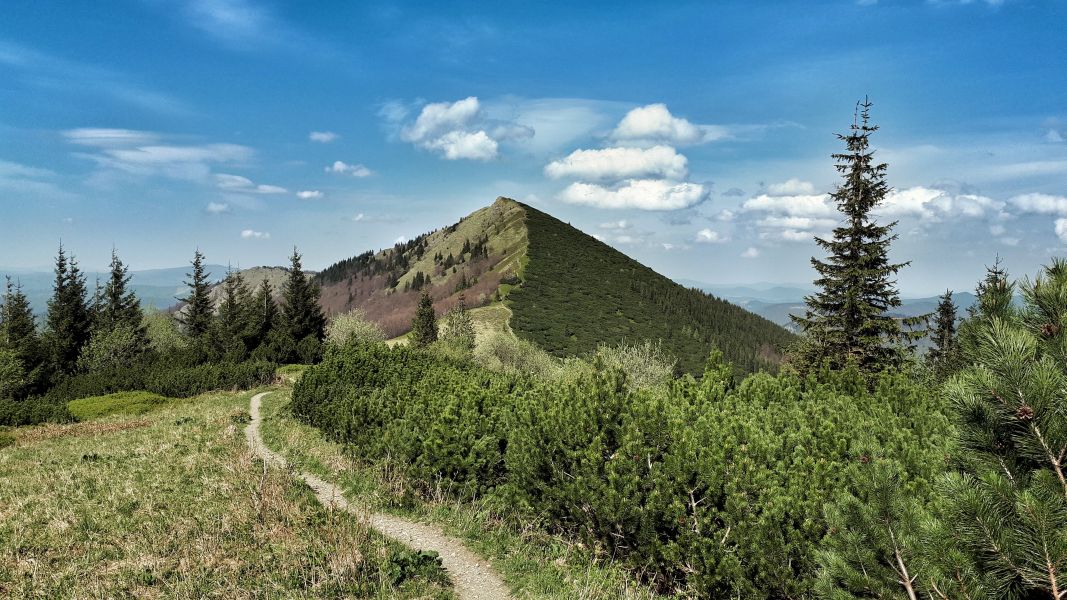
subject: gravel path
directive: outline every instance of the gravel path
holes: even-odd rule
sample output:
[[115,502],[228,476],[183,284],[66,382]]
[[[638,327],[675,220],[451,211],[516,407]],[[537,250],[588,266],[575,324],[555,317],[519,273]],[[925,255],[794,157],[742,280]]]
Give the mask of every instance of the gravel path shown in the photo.
[[[371,527],[411,548],[434,551],[439,554],[459,597],[465,600],[503,600],[511,597],[501,578],[487,561],[468,550],[460,541],[446,535],[436,528],[382,513],[365,514],[347,501],[340,488],[310,473],[296,472],[311,488],[324,506],[349,512],[367,518]],[[245,430],[250,446],[267,464],[281,468],[287,468],[287,462],[283,457],[267,448],[260,434],[262,398],[271,392],[263,392],[252,397],[250,404],[251,422]]]

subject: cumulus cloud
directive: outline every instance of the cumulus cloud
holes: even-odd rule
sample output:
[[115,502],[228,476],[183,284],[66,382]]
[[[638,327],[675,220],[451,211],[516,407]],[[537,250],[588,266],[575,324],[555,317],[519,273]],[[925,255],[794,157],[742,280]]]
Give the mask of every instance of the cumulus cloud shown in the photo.
[[209,202],[205,209],[209,214],[219,214],[226,213],[230,212],[230,205],[226,203],[214,202]]
[[230,192],[234,192],[264,194],[280,194],[288,192],[285,188],[276,185],[260,184],[256,184],[251,180],[245,177],[236,175],[220,173],[215,175],[216,185],[221,189]]
[[1021,212],[1043,214],[1054,214],[1067,216],[1067,196],[1057,196],[1039,193],[1033,193],[1015,196],[1009,200],[1010,204]]
[[251,229],[246,229],[241,232],[241,238],[246,239],[269,239],[271,235],[267,232],[256,231]]
[[328,131],[313,131],[309,133],[309,140],[312,141],[322,143],[329,143],[337,140],[340,136],[334,132]]
[[665,180],[645,179],[626,180],[616,187],[608,187],[596,184],[577,182],[568,185],[559,195],[562,201],[574,204],[613,209],[674,210],[691,207],[703,201],[707,194],[702,184],[686,182],[677,183]]
[[349,174],[355,177],[362,178],[368,177],[374,174],[372,170],[362,164],[348,164],[339,160],[328,166],[324,170],[328,173]]
[[1061,218],[1056,220],[1054,226],[1055,232],[1058,238],[1065,244],[1067,244],[1067,218]]
[[828,217],[836,214],[836,209],[830,201],[829,196],[824,194],[816,195],[806,195],[772,196],[765,193],[745,201],[742,205],[742,211],[774,212],[790,216],[807,217]]
[[699,243],[723,243],[729,240],[717,231],[708,228],[704,228],[697,233],[695,241]]
[[[423,106],[415,121],[401,127],[399,133],[400,139],[437,153],[448,161],[461,159],[487,161],[498,157],[500,142],[530,137],[534,133],[531,128],[514,122],[488,119],[484,113],[477,97],[472,96],[455,102],[431,103]],[[385,115],[388,120],[400,121],[406,117],[406,110],[393,105]]]
[[707,125],[696,125],[683,118],[673,116],[665,104],[657,103],[633,109],[626,114],[611,134],[612,139],[633,144],[649,144],[664,143],[675,146],[682,146],[699,144],[729,137],[727,129],[721,126]]
[[307,200],[310,199],[318,199],[323,197],[324,195],[321,191],[315,190],[303,190],[296,193],[298,198]]
[[760,252],[758,248],[754,247],[749,247],[739,255],[741,258],[752,259],[756,258],[760,256]]
[[1004,203],[982,195],[968,193],[956,194],[946,190],[921,186],[900,190],[895,190],[888,194],[883,203],[874,210],[875,214],[893,218],[905,216],[917,216],[928,222],[935,222],[947,218],[983,218],[989,214],[998,212],[1004,207]]
[[775,196],[798,195],[811,195],[815,194],[815,187],[811,182],[803,181],[796,178],[792,178],[784,182],[768,185],[768,193]]
[[601,149],[577,150],[564,158],[550,163],[543,169],[547,176],[554,179],[572,177],[589,180],[612,180],[617,181],[621,179],[657,177],[679,180],[687,176],[687,158],[668,146],[658,145],[647,149],[639,148],[617,147]]

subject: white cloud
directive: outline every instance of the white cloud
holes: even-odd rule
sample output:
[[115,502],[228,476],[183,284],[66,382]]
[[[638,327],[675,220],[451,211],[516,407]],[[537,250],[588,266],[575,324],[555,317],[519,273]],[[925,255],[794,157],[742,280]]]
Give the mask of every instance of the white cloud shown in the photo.
[[989,227],[990,233],[995,236],[999,236],[1005,233],[1006,229],[1003,225],[998,224],[994,224]]
[[[498,157],[500,142],[532,137],[534,133],[533,129],[512,121],[496,120],[487,118],[477,97],[472,96],[455,102],[431,103],[423,106],[415,121],[401,127],[399,131],[400,139],[432,151],[449,160],[465,159],[486,161]],[[402,105],[391,104],[383,108],[383,115],[388,121],[396,123],[406,117],[406,111]]]
[[1043,214],[1053,214],[1067,216],[1067,196],[1057,196],[1039,193],[1033,193],[1015,196],[1008,201],[1021,212]]
[[1054,226],[1055,232],[1058,238],[1065,244],[1067,244],[1067,218],[1061,218],[1056,220]]
[[209,202],[205,209],[207,213],[214,214],[219,214],[226,213],[230,212],[230,205],[226,203],[213,202]]
[[699,231],[696,236],[695,241],[701,243],[723,243],[729,240],[718,232],[707,228],[706,228]]
[[99,147],[106,147],[140,145],[145,145],[157,142],[159,138],[158,134],[151,132],[125,129],[103,128],[78,128],[64,131],[63,136],[71,143]]
[[602,223],[597,227],[608,230],[624,230],[632,228],[632,224],[626,220],[619,220],[610,222]]
[[628,112],[611,134],[612,139],[628,142],[632,144],[646,144],[665,143],[676,146],[699,144],[729,137],[729,133],[725,127],[709,125],[696,125],[683,118],[673,116],[664,103],[656,103],[634,109]]
[[1055,129],[1050,128],[1047,132],[1045,136],[1045,140],[1051,143],[1061,143],[1065,141],[1063,134],[1059,131]]
[[365,216],[364,213],[358,213],[357,215],[353,216],[351,220],[354,222],[360,222],[365,220]]
[[[121,129],[93,128],[82,128],[64,131],[63,136],[69,143],[93,148],[92,152],[77,152],[73,155],[95,162],[107,174],[121,173],[136,176],[160,176],[209,183],[213,166],[221,164],[241,164],[250,161],[255,153],[250,147],[235,144],[217,143],[194,145],[175,145],[162,143],[160,134],[150,132]],[[271,193],[267,187],[260,193]]]
[[241,238],[246,239],[270,239],[270,233],[257,231],[250,229],[246,229],[241,232]]
[[893,218],[905,216],[917,216],[928,222],[936,222],[946,218],[983,218],[989,213],[998,211],[1004,207],[1004,203],[978,194],[957,194],[941,189],[918,186],[901,190],[895,190],[888,194],[883,203],[875,209],[874,214]]
[[362,164],[348,164],[339,160],[324,168],[325,172],[331,173],[350,174],[355,177],[362,178],[368,177],[374,174],[372,170]]
[[658,177],[677,180],[684,179],[688,174],[686,156],[677,153],[673,147],[659,145],[647,149],[637,148],[617,147],[601,149],[577,150],[561,160],[554,161],[545,166],[544,171],[547,176],[554,179],[565,177],[616,181],[628,178],[639,178]]
[[315,190],[303,190],[296,193],[298,198],[307,200],[310,199],[316,199],[321,198],[325,195],[321,191]]
[[564,202],[601,208],[620,209],[632,208],[644,210],[674,210],[691,207],[703,201],[706,197],[706,189],[700,184],[686,182],[678,183],[662,180],[637,179],[626,181],[616,188],[580,182],[571,183],[560,193],[559,198]]
[[803,181],[796,178],[792,178],[784,182],[773,184],[767,187],[769,195],[782,196],[807,195],[811,195],[815,194],[815,187],[811,182]]
[[339,135],[330,131],[311,131],[308,136],[310,141],[322,143],[329,143],[339,139]]
[[837,210],[831,203],[828,195],[812,195],[772,196],[764,194],[746,200],[742,205],[742,210],[748,211],[772,212],[792,216],[823,217],[833,216]]
[[662,248],[667,251],[672,251],[675,247],[675,245],[671,243],[661,243]]
[[280,186],[263,184],[256,184],[251,180],[245,177],[237,175],[219,173],[214,176],[218,187],[226,191],[233,192],[265,194],[278,194],[287,193],[286,189]]
[[394,240],[394,245],[406,243],[409,240],[404,236],[402,235],[400,236]]
[[826,230],[832,229],[837,223],[835,219],[792,216],[769,216],[759,220],[757,224],[763,227],[773,228],[794,229],[802,229],[809,230],[813,229]]
[[754,247],[749,247],[741,253],[740,257],[748,259],[752,259],[756,258],[760,256],[760,252],[758,248]]
[[439,137],[423,142],[425,148],[439,151],[444,158],[450,160],[465,159],[487,161],[497,157],[499,144],[484,131],[467,132],[458,130],[448,132]]
[[0,189],[19,195],[32,195],[53,198],[74,198],[75,195],[60,188],[52,181],[56,174],[48,169],[29,166],[7,161],[0,160]]

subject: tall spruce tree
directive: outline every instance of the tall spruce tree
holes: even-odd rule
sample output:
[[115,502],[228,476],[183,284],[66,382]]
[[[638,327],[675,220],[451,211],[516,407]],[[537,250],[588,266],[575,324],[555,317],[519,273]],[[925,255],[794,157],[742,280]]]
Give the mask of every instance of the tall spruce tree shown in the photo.
[[45,366],[45,358],[40,340],[36,328],[36,322],[29,302],[20,285],[13,284],[9,276],[6,280],[2,306],[0,304],[0,348],[10,352],[17,361],[21,372],[21,385],[8,393],[15,397],[20,397],[33,392],[35,384],[41,380]]
[[432,300],[428,292],[424,290],[421,295],[415,315],[412,324],[412,329],[410,337],[413,345],[417,347],[422,347],[430,344],[436,341],[438,337],[437,323]]
[[927,360],[934,372],[941,379],[956,370],[958,351],[956,335],[957,308],[953,301],[952,292],[948,289],[940,298],[934,317],[935,321],[932,333],[932,345],[927,355]]
[[265,343],[270,333],[278,321],[278,310],[273,298],[273,291],[268,281],[264,279],[261,283],[252,297],[246,311],[248,318],[248,347],[253,350]]
[[219,307],[218,315],[219,339],[226,352],[235,352],[242,355],[247,349],[245,342],[249,327],[249,317],[248,310],[251,304],[251,296],[241,272],[229,269],[223,283],[223,297]]
[[206,272],[204,265],[204,255],[197,249],[192,262],[192,272],[186,275],[190,278],[185,283],[189,290],[188,295],[179,299],[185,305],[178,314],[178,320],[187,336],[194,339],[201,339],[211,331],[213,316],[213,306],[209,295],[210,289],[209,277],[210,273]]
[[78,267],[77,262],[73,256],[68,259],[64,249],[61,244],[56,259],[53,295],[48,304],[48,312],[46,322],[46,336],[54,366],[58,372],[70,374],[76,370],[78,357],[84,345],[89,341],[91,328],[91,314],[87,299],[85,278]]
[[319,303],[320,287],[309,279],[302,269],[301,256],[295,247],[290,259],[291,263],[288,277],[283,285],[282,294],[282,315],[291,337],[297,344],[309,336],[321,342],[325,337],[326,318]]
[[830,254],[825,261],[812,257],[811,262],[820,277],[814,283],[821,289],[805,299],[807,307],[804,316],[792,316],[793,321],[806,335],[806,340],[793,359],[802,370],[816,366],[828,360],[832,368],[840,368],[853,360],[864,371],[875,371],[898,364],[904,356],[899,344],[911,336],[888,311],[901,305],[893,276],[908,263],[890,263],[888,255],[890,245],[897,237],[890,233],[896,222],[881,226],[873,219],[872,212],[883,200],[889,191],[886,181],[887,164],[875,162],[869,138],[879,128],[870,122],[871,101],[865,100],[857,104],[857,113],[849,133],[836,136],[846,145],[846,152],[831,155],[843,180],[831,195],[844,219],[842,224],[834,229],[832,239],[815,238],[817,244]]
[[111,328],[118,327],[127,327],[144,335],[145,328],[139,299],[130,286],[131,276],[128,272],[128,268],[121,260],[113,248],[112,252],[108,278],[101,293],[101,305],[98,316],[98,326]]

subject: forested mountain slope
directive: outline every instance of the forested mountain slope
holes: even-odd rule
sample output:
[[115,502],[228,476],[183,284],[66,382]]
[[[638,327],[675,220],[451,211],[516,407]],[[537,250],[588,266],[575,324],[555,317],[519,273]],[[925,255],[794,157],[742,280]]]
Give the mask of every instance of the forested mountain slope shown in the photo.
[[648,339],[662,341],[664,349],[677,359],[680,371],[699,373],[711,348],[717,347],[744,372],[777,367],[781,350],[793,336],[778,325],[709,294],[685,288],[588,235],[540,211],[510,199],[500,198],[490,206],[476,211],[459,222],[376,253],[368,252],[331,265],[316,276],[322,288],[322,304],[329,315],[360,307],[392,337],[408,332],[419,294],[428,291],[439,314],[450,309],[463,293],[471,307],[502,302],[512,310],[511,327],[518,336],[533,341],[557,356],[580,355],[593,351],[601,344],[635,343]]
[[581,354],[595,350],[597,345],[639,341],[644,339],[661,340],[665,348],[678,359],[681,370],[698,374],[712,346],[720,348],[729,360],[745,372],[775,367],[780,359],[780,349],[791,341],[792,335],[774,323],[700,290],[685,288],[600,241],[536,209],[524,205],[528,238],[527,263],[522,273],[522,283],[508,295],[514,315],[510,324],[515,332],[559,356]]

